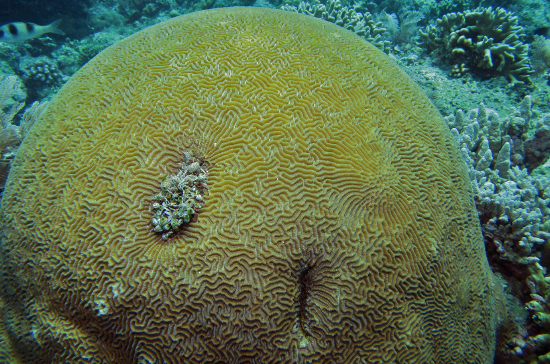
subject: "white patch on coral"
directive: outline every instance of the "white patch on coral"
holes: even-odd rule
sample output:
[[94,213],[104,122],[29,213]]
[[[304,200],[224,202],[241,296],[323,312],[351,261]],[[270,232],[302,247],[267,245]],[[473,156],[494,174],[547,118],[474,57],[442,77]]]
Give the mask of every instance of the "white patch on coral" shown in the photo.
[[119,295],[123,293],[123,291],[121,287],[120,288],[120,283],[116,283],[112,285],[111,286],[112,294],[114,298],[118,297]]
[[94,302],[96,306],[95,309],[96,310],[97,310],[100,315],[104,315],[108,313],[109,309],[109,306],[106,301],[102,299],[99,299]]

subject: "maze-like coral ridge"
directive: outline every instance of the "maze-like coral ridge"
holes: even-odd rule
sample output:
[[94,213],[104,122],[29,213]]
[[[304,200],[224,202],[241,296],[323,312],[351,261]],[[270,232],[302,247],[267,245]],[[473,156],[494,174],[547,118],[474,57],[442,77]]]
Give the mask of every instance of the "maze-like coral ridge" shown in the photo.
[[[336,25],[301,14],[256,8],[231,8],[194,13],[150,27],[105,50],[74,75],[49,106],[22,144],[7,185],[0,215],[2,225],[1,280],[3,357],[29,362],[158,363],[490,363],[494,353],[499,291],[488,266],[466,171],[447,126],[420,89],[378,49]],[[208,161],[208,202],[190,225],[166,241],[151,229],[152,200],[163,177],[176,172],[185,150],[194,150]]]

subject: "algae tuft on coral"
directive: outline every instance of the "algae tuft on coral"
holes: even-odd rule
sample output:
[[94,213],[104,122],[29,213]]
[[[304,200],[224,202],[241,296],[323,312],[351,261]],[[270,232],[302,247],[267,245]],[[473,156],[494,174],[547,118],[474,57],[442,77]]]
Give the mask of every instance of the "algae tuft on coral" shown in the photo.
[[176,174],[165,177],[160,184],[160,192],[154,196],[152,205],[153,215],[151,222],[153,227],[152,231],[156,233],[162,234],[162,239],[167,240],[190,222],[193,217],[204,205],[204,195],[207,190],[207,183],[208,175],[206,163],[193,155],[193,151],[184,153],[185,160]]

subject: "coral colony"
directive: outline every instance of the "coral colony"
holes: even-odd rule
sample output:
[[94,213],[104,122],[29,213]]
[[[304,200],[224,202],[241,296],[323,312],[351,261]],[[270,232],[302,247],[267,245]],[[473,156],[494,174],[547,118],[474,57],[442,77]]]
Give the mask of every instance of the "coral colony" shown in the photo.
[[[271,9],[236,7],[191,13],[144,30],[101,53],[73,77],[51,103],[20,148],[6,186],[0,220],[14,222],[2,238],[2,256],[8,267],[0,272],[4,307],[29,306],[29,311],[17,310],[1,323],[13,328],[6,345],[38,359],[42,357],[24,348],[28,338],[46,354],[68,363],[76,356],[103,362],[179,362],[268,363],[377,361],[379,357],[394,362],[464,362],[487,363],[495,349],[497,314],[503,307],[503,292],[489,267],[464,165],[444,120],[419,88],[382,52],[345,29],[302,14]],[[181,156],[183,164],[172,173],[172,156]],[[403,115],[396,123],[380,115]],[[201,155],[191,154],[182,145],[182,140]],[[205,197],[207,176],[211,185]]]
[[[473,2],[464,0],[432,2],[422,0],[362,1],[323,0],[310,2],[257,0],[255,6],[282,9],[288,17],[301,13],[335,24],[356,34],[393,58],[420,86],[443,115],[458,148],[455,158],[465,162],[473,195],[461,194],[478,210],[474,221],[481,226],[487,260],[504,287],[515,324],[508,327],[511,333],[496,349],[497,362],[516,364],[550,363],[550,135],[550,19],[541,15],[550,12],[548,0],[513,0],[508,2],[486,1],[478,8],[468,8]],[[40,9],[52,24],[42,26],[24,21],[32,19],[15,19],[28,11],[18,0],[7,0],[11,18],[0,22],[0,202],[4,201],[0,214],[10,210],[22,196],[30,196],[30,189],[10,200],[9,189],[18,183],[29,183],[35,172],[17,175],[17,169],[31,160],[34,152],[43,163],[29,170],[39,172],[48,164],[48,179],[56,172],[50,156],[33,151],[31,128],[52,112],[50,101],[72,76],[104,49],[139,31],[180,15],[211,8],[250,5],[243,0],[151,1],[117,1],[115,7],[102,0],[91,0],[53,14]],[[151,182],[154,187],[160,182],[159,190],[145,194],[143,231],[157,244],[152,250],[177,248],[177,242],[193,235],[192,223],[216,207],[204,208],[207,195],[215,202],[213,191],[208,189],[209,164],[190,150],[178,150],[183,159],[177,169],[165,177],[165,172],[155,173]],[[295,304],[303,337],[299,348],[304,349],[314,342],[314,301],[327,292],[327,276],[333,276],[332,266],[316,256],[300,261],[296,272],[299,295]],[[9,264],[10,240],[0,235],[0,269]],[[6,343],[0,337],[0,362],[11,362]],[[37,259],[36,270],[48,268],[48,259]],[[98,296],[95,302],[103,302],[104,312],[109,312],[108,298]],[[18,324],[4,331],[12,334],[24,326]],[[112,286],[106,291],[121,294],[123,289]],[[336,290],[340,280],[335,278],[328,288]],[[81,115],[75,119],[74,131],[81,126]],[[33,226],[32,233],[42,233],[39,225]],[[14,272],[19,272],[19,262],[14,258]],[[2,279],[10,274],[7,267],[0,275]],[[16,216],[30,217],[30,209]],[[21,351],[34,356],[30,346]],[[12,292],[28,292],[18,286]],[[13,252],[23,251],[21,247],[14,245]],[[32,333],[40,338],[47,331]],[[98,203],[95,198],[80,202]],[[25,240],[13,239],[13,245]],[[95,204],[88,211],[98,211]],[[64,134],[53,133],[51,139]],[[18,218],[8,224],[24,221]]]

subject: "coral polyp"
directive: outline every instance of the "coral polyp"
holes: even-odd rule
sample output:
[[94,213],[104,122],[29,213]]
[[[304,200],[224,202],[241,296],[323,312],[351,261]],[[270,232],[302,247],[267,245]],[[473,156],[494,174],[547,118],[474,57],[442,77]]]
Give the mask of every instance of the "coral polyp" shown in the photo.
[[151,222],[153,227],[152,231],[156,233],[162,234],[162,239],[167,240],[189,223],[193,217],[204,205],[204,195],[207,190],[207,183],[208,173],[206,163],[195,157],[192,152],[184,153],[185,160],[176,174],[165,177],[160,184],[161,191],[154,196],[152,205],[153,215]]

